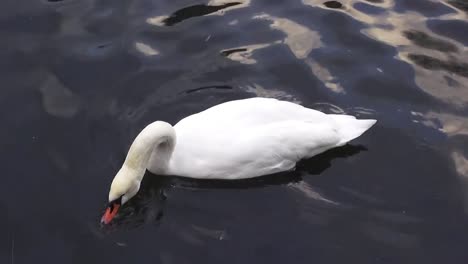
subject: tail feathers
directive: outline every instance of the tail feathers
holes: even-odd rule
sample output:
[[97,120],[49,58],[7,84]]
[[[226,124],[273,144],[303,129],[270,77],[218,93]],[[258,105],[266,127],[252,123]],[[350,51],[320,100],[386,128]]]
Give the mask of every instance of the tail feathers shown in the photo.
[[341,137],[341,141],[338,144],[339,147],[358,137],[361,135],[375,124],[377,120],[371,119],[363,119],[357,120],[354,116],[344,115],[330,115],[334,118],[338,125],[338,131]]

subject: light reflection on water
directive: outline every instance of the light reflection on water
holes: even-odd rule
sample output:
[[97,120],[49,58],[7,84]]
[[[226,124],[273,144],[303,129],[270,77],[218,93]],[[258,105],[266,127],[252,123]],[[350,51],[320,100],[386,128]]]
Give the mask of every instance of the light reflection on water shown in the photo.
[[[57,263],[106,261],[116,263],[134,261],[136,255],[148,262],[159,260],[164,263],[223,262],[282,262],[309,263],[311,259],[323,263],[353,262],[368,263],[466,263],[466,223],[468,211],[468,158],[467,147],[468,53],[466,35],[463,30],[468,21],[465,1],[354,0],[240,1],[73,1],[59,1],[39,1],[27,4],[7,1],[0,11],[0,28],[2,32],[0,75],[3,83],[1,140],[5,170],[0,190],[0,209],[8,214],[0,223],[9,235],[9,243],[0,242],[0,263],[11,263],[26,263],[47,257]],[[130,141],[143,125],[158,118],[174,123],[183,117],[221,102],[252,96],[272,97],[295,102],[330,113],[349,113],[364,118],[378,118],[378,125],[353,145],[301,163],[296,171],[278,177],[231,185],[173,180],[150,181],[133,206],[123,211],[119,224],[107,231],[96,225],[109,183],[120,164]],[[166,190],[167,200],[162,199],[159,190]]]

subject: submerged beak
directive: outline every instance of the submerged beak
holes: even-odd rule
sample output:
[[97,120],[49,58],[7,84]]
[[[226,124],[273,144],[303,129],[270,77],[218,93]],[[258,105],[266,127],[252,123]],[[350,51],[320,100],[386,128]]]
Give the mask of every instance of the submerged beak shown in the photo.
[[116,203],[111,203],[107,208],[104,214],[101,219],[101,223],[108,224],[110,223],[117,213],[120,207],[120,204]]

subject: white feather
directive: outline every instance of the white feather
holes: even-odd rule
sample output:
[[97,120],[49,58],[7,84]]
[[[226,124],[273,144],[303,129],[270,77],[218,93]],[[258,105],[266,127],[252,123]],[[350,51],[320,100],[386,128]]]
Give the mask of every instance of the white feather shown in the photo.
[[[164,173],[188,177],[206,179],[239,179],[255,177],[292,169],[300,159],[311,157],[334,147],[343,145],[347,142],[359,136],[374,124],[376,120],[356,120],[353,116],[341,115],[328,115],[293,103],[267,98],[253,98],[241,100],[232,101],[215,106],[197,114],[186,117],[174,126],[177,142],[169,164],[169,170]],[[152,165],[150,160],[149,171],[158,171]]]
[[299,160],[311,157],[332,148],[343,145],[359,136],[375,124],[376,120],[357,120],[354,116],[344,115],[326,114],[293,103],[266,98],[253,98],[223,103],[196,114],[184,118],[173,127],[165,122],[157,121],[147,126],[135,139],[130,149],[121,171],[116,176],[109,197],[115,197],[134,190],[138,186],[146,169],[156,174],[171,175],[203,179],[224,179],[229,180],[250,178],[292,169]]

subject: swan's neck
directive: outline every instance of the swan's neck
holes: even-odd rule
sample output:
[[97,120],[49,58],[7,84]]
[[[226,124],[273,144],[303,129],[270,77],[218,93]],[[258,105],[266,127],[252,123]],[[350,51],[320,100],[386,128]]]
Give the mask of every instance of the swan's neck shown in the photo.
[[152,123],[142,130],[138,136],[136,137],[129,150],[125,161],[123,165],[129,169],[138,171],[137,175],[141,175],[140,181],[143,178],[145,171],[148,167],[151,160],[151,168],[157,168],[158,171],[151,171],[155,173],[167,171],[170,159],[176,143],[176,136],[174,128],[168,123],[160,121]]

